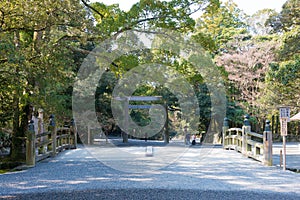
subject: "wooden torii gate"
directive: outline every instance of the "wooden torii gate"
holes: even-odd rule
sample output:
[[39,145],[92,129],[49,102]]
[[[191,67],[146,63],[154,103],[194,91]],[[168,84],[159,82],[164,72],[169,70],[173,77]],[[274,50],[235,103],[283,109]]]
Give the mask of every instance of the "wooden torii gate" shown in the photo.
[[[129,96],[125,97],[117,97],[116,100],[123,100],[125,103],[124,107],[125,125],[125,132],[126,133],[122,134],[124,144],[128,142],[128,135],[129,117],[129,109],[149,109],[154,106],[152,105],[132,105],[128,103],[131,101],[139,101],[137,102],[146,101],[146,102],[153,101],[158,101],[162,100],[162,97],[160,96]],[[168,108],[166,102],[164,105],[166,112],[166,121],[164,127],[165,130],[164,135],[165,133],[164,141],[167,143],[169,143],[169,137],[168,118]]]

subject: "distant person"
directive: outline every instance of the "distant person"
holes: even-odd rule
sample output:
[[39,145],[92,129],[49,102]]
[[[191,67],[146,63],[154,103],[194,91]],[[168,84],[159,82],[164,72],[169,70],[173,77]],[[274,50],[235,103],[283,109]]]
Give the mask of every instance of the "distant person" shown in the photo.
[[194,134],[192,138],[192,145],[195,145],[196,143],[196,135]]
[[200,144],[202,144],[205,138],[206,134],[206,133],[207,132],[203,131],[202,130],[201,134],[200,138],[201,136],[200,140]]

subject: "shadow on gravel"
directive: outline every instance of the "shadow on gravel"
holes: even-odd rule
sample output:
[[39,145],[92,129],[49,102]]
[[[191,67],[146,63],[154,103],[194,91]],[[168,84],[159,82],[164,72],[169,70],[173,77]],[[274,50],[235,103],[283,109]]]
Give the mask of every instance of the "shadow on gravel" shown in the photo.
[[155,200],[159,199],[166,200],[195,200],[204,199],[225,200],[240,199],[247,200],[253,199],[276,200],[296,200],[300,197],[292,194],[286,194],[274,192],[270,193],[261,192],[245,191],[236,191],[232,192],[228,191],[202,190],[180,190],[172,189],[174,190],[164,189],[110,189],[104,190],[98,189],[100,190],[91,190],[71,191],[51,192],[43,193],[21,194],[8,196],[6,197],[10,199],[21,200],[28,200],[26,199],[35,200],[45,199],[74,200],[82,199],[95,200]]
[[[112,146],[119,147],[145,147],[150,146],[157,147],[174,146],[188,148],[186,147],[197,148],[211,148],[212,146],[217,147],[222,147],[221,145],[205,144],[201,144],[197,143],[194,145],[186,145],[181,141],[170,141],[170,143],[166,143],[162,141],[152,140],[146,140],[148,141],[142,140],[133,140],[129,139],[129,142],[125,143],[122,142],[122,139],[109,139],[109,144],[112,144]],[[103,144],[95,144],[94,146],[106,147],[109,146],[111,146],[106,143],[101,143]]]

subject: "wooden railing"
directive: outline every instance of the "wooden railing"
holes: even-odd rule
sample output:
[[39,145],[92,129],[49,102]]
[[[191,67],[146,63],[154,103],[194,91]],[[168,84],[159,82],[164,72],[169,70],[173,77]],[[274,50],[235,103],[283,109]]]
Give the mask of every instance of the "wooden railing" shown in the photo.
[[224,142],[223,140],[223,148],[227,149],[231,149],[235,150],[239,152],[242,152],[242,129],[240,128],[231,128],[227,130],[223,133]]
[[37,162],[51,156],[53,151],[52,147],[53,139],[53,133],[50,131],[46,132],[45,132],[35,135],[35,137],[33,140],[35,144],[35,147],[33,147],[35,150],[35,162]]
[[264,157],[263,156],[264,152],[263,135],[264,134],[261,134],[253,132],[245,132],[246,136],[245,140],[246,145],[244,153],[245,154],[249,157],[253,158],[262,162],[264,161]]
[[246,116],[244,122],[244,126],[241,128],[229,128],[228,123],[228,119],[226,118],[224,119],[223,134],[223,148],[228,150],[229,149],[235,150],[241,153],[246,156],[262,162],[266,165],[272,165],[272,135],[270,129],[270,121],[268,120],[266,121],[266,125],[264,133],[262,134],[251,132],[251,128],[248,116]]
[[35,166],[36,162],[37,162],[46,158],[55,156],[59,153],[67,149],[72,149],[77,148],[77,132],[73,123],[68,127],[57,128],[54,119],[53,114],[51,119],[50,117],[50,123],[47,131],[40,133],[36,134],[34,130],[34,123],[32,120],[29,126],[29,132],[27,133],[26,148],[26,164],[29,166]]

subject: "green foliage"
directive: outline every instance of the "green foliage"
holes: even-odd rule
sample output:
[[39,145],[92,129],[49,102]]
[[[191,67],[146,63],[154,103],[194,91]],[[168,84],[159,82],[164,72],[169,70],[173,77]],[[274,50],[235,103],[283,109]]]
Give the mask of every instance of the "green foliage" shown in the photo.
[[287,32],[300,25],[300,20],[299,22],[300,16],[300,4],[299,0],[287,0],[284,4],[280,13],[272,13],[269,18],[266,22],[266,24],[273,28],[273,33],[278,33]]
[[279,50],[279,54],[280,60],[285,61],[292,59],[296,55],[300,55],[300,33],[299,35],[300,29],[300,25],[296,25],[298,26],[294,26],[290,31],[284,33],[283,37],[282,38],[282,42],[283,42],[281,47]]
[[195,22],[190,16],[194,11],[191,7],[193,5],[198,8],[204,7],[206,0],[199,1],[195,0],[175,0],[169,1],[147,0],[141,0],[141,1],[133,5],[131,9],[127,12],[120,10],[117,4],[114,4],[109,6],[98,2],[90,4],[93,8],[93,15],[97,23],[96,26],[99,32],[99,37],[101,41],[115,35],[117,35],[127,30],[135,29],[138,30],[151,30],[152,27],[159,28],[167,28],[185,32],[192,30],[194,28]]
[[298,92],[300,88],[300,57],[296,55],[295,60],[280,63],[280,64],[276,63],[272,64],[269,71],[266,76],[267,87],[265,88],[264,103],[269,110],[275,109],[279,105],[289,105],[293,108],[300,105]]
[[299,15],[300,5],[298,0],[287,0],[280,13],[271,15],[267,22],[273,29],[273,33],[278,34],[279,41],[281,41],[281,45],[277,49],[277,62],[271,63],[265,79],[266,85],[264,89],[264,94],[261,100],[261,109],[263,109],[270,115],[278,114],[278,109],[276,108],[280,105],[289,105],[295,113],[300,104],[298,92],[299,90],[299,55],[300,51],[299,46]]
[[214,53],[217,51],[223,51],[227,49],[225,45],[228,41],[232,40],[234,35],[244,33],[246,30],[246,26],[243,20],[245,18],[237,6],[233,1],[227,1],[224,3],[220,3],[220,1],[211,1],[208,7],[206,7],[205,11],[201,17],[197,20],[196,33],[192,36],[208,51]]
[[[72,72],[74,68],[72,57],[72,53],[67,47],[71,42],[64,39],[71,35],[77,34],[84,22],[84,16],[78,1],[72,0],[66,0],[62,3],[61,1],[12,1],[14,2],[2,1],[1,3],[3,19],[0,29],[0,33],[4,39],[0,41],[1,51],[1,72],[6,75],[6,86],[6,90],[1,90],[3,97],[7,96],[11,97],[17,90],[20,104],[15,106],[21,106],[31,103],[36,107],[42,107],[48,112],[58,112],[63,113],[67,106],[66,101],[70,101],[66,96],[66,91],[72,84],[72,80],[75,74]],[[7,110],[15,110],[15,107],[8,107],[3,109],[7,113],[11,113]],[[14,101],[9,98],[2,98],[6,101]],[[82,19],[75,18],[82,15]]]
[[271,28],[275,26],[275,24],[270,24],[272,23],[276,23],[276,19],[272,19],[279,14],[275,10],[271,9],[262,9],[264,10],[260,10],[253,14],[252,16],[248,17],[247,22],[250,32],[256,35],[267,35],[271,33],[273,28]]
[[70,88],[72,85],[76,67],[72,58],[73,54],[69,47],[78,44],[75,38],[86,31],[86,26],[85,13],[78,0],[48,1],[44,0],[40,1],[0,1],[1,12],[0,33],[1,38],[0,43],[0,69],[1,73],[0,80],[3,84],[1,86],[0,97],[3,103],[0,109],[1,121],[2,124],[13,130],[13,138],[12,157],[18,160],[23,160],[21,141],[18,141],[17,137],[23,137],[28,129],[28,121],[33,113],[33,108],[43,108],[46,114],[55,113],[58,117],[58,122],[66,117],[71,117],[70,102],[71,104],[71,92]]
[[95,106],[96,104],[96,110],[98,118],[98,122],[104,127],[111,126],[115,123],[113,119],[111,108],[111,97],[114,88],[117,82],[117,80],[114,74],[110,72],[107,72],[103,74],[96,91],[95,97],[96,101]]
[[282,28],[287,31],[287,30],[291,30],[295,25],[299,26],[300,24],[300,4],[299,0],[287,0],[285,4],[283,5],[282,10],[280,14],[281,24],[282,22]]

